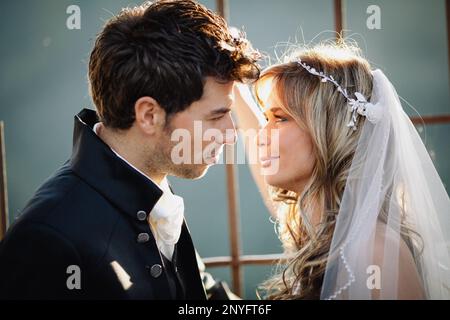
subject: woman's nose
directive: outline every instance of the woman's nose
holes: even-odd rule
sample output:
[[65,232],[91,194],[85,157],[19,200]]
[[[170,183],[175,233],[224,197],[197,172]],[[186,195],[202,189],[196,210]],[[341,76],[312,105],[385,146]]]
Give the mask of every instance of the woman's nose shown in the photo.
[[257,139],[257,145],[260,146],[266,146],[270,145],[270,141],[269,134],[268,135],[269,129],[267,125],[266,125],[258,132]]

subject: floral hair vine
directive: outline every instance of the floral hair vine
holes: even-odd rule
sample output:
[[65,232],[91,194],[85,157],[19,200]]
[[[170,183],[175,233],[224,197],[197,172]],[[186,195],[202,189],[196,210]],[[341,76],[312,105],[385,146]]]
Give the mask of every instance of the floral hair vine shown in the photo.
[[299,58],[295,61],[311,74],[315,75],[321,78],[321,82],[331,82],[337,89],[348,101],[349,112],[353,113],[352,114],[351,119],[347,125],[347,126],[355,130],[357,129],[358,115],[365,116],[369,121],[373,123],[377,123],[381,119],[382,113],[381,106],[373,104],[367,101],[363,94],[359,92],[354,93],[356,99],[351,98],[348,93],[346,89],[341,87],[333,77],[332,75],[329,76],[320,71],[320,72],[303,62]]

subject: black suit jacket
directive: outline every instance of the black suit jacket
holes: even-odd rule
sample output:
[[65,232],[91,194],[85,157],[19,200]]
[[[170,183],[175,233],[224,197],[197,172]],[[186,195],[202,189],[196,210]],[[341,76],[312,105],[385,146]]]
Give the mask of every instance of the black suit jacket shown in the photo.
[[[69,161],[41,186],[10,229],[0,245],[0,299],[170,299],[174,298],[169,286],[168,273],[146,219],[140,220],[137,213],[142,210],[149,213],[162,194],[159,188],[115,155],[107,145],[93,133],[92,127],[98,121],[95,111],[84,109],[75,118],[73,153]],[[173,260],[179,285],[186,299],[207,299],[200,277],[193,244],[187,226],[183,224],[181,236],[176,248]],[[77,273],[80,277],[80,289],[75,288]]]

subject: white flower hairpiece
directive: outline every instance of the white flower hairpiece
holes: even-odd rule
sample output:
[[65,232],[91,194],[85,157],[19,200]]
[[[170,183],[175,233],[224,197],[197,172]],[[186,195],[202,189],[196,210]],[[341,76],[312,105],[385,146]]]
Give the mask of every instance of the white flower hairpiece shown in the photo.
[[333,77],[332,75],[329,76],[320,71],[320,72],[303,62],[298,58],[296,62],[311,74],[315,75],[321,78],[321,82],[330,82],[336,87],[339,92],[343,94],[348,101],[349,110],[352,114],[351,121],[346,125],[354,130],[358,129],[357,128],[358,116],[360,115],[364,116],[372,123],[376,123],[382,118],[382,113],[381,106],[373,104],[367,101],[363,94],[359,92],[354,93],[356,99],[351,98],[348,94],[346,89],[341,87]]

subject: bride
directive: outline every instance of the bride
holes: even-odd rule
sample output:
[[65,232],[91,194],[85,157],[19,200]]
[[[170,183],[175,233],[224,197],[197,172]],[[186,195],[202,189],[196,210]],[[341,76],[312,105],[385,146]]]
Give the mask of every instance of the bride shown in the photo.
[[239,128],[243,130],[261,128],[256,141],[260,162],[249,164],[252,174],[270,211],[277,219],[279,236],[284,248],[286,258],[279,262],[280,271],[262,285],[264,297],[270,299],[450,299],[450,262],[449,255],[450,203],[449,198],[430,158],[415,128],[403,110],[396,91],[382,71],[372,69],[356,48],[342,43],[338,45],[322,45],[297,51],[280,64],[274,65],[265,70],[254,86],[254,95],[261,109],[257,107],[247,87],[240,85],[236,95],[235,111],[238,118]]

